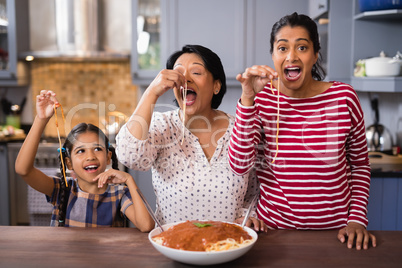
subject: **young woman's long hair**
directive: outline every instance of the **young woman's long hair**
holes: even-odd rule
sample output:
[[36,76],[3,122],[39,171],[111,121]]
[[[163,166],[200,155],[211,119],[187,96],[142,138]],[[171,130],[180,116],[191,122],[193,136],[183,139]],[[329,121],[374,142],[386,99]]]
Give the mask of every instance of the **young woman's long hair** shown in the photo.
[[[71,153],[73,146],[79,135],[87,132],[91,132],[97,134],[104,142],[106,150],[106,155],[110,150],[112,153],[112,168],[118,170],[118,160],[115,151],[114,147],[109,144],[109,140],[107,136],[96,126],[92,124],[80,123],[73,128],[68,135],[63,145],[62,150],[62,156],[65,161],[66,157],[71,159]],[[63,167],[60,160],[61,182],[60,186],[61,188],[60,192],[59,209],[59,226],[65,226],[65,220],[70,190],[72,186],[71,180],[68,185],[66,185],[64,176]]]

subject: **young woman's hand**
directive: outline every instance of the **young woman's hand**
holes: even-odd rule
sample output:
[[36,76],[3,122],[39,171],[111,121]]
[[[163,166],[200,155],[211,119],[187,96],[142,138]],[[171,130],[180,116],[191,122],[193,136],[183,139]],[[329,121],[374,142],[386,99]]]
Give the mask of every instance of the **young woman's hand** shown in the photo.
[[347,246],[348,248],[352,248],[355,241],[356,247],[356,249],[359,250],[363,247],[363,249],[368,249],[369,245],[369,241],[371,240],[372,246],[376,248],[376,237],[372,234],[369,233],[363,225],[354,222],[350,222],[346,227],[339,230],[338,235],[338,240],[339,240],[343,243],[347,241]]
[[[263,221],[258,219],[254,217],[249,217],[245,225],[246,226],[250,228],[252,228],[257,232],[266,232],[268,231],[268,227],[266,225]],[[235,221],[235,223],[240,224],[242,224],[244,217],[240,217],[242,218],[237,218]]]
[[93,181],[98,181],[98,187],[101,188],[106,184],[112,183],[115,184],[120,184],[127,183],[128,180],[133,179],[131,175],[130,174],[126,172],[113,169],[110,169],[100,174],[95,178],[94,177]]
[[176,70],[167,69],[163,69],[159,73],[151,83],[148,87],[146,91],[153,94],[158,97],[162,96],[164,93],[170,89],[183,87],[185,86],[185,78],[183,74]]
[[38,96],[37,94],[36,100],[36,104],[37,116],[41,119],[46,119],[51,117],[54,113],[54,105],[59,105],[59,103],[56,98],[56,94],[52,91],[48,90],[42,90]]
[[263,90],[265,85],[272,80],[278,77],[278,73],[270,67],[266,65],[254,65],[253,67],[247,68],[243,74],[238,74],[236,78],[242,85],[242,94],[241,98],[242,104],[248,106],[253,104],[255,95],[259,92]]

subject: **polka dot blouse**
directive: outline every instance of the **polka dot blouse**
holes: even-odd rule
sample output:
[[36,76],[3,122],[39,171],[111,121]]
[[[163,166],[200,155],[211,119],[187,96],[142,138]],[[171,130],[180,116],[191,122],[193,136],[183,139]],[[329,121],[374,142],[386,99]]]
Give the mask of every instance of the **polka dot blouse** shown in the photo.
[[237,218],[243,216],[251,198],[258,193],[258,186],[254,172],[241,176],[234,174],[230,169],[228,161],[228,149],[230,134],[234,125],[234,117],[228,114],[229,126],[224,135],[218,140],[216,150],[209,162],[196,136],[185,128],[185,141],[181,144],[183,125],[179,117],[179,109],[162,113],[154,112],[147,140],[139,140],[132,136],[127,127],[123,126],[116,138],[117,144],[116,152],[120,162],[131,169],[144,171],[152,169],[152,181],[156,197],[156,215],[162,224],[186,220],[212,220],[233,221]]

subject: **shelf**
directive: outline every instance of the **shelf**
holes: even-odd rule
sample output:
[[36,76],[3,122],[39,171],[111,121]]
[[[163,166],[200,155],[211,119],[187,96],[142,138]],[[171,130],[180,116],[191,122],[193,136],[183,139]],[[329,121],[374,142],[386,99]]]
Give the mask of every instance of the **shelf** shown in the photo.
[[356,91],[375,92],[402,92],[402,76],[396,77],[351,77],[351,84]]
[[360,13],[354,16],[355,21],[356,20],[380,20],[384,19],[389,20],[401,20],[402,22],[402,9],[393,9],[389,10],[384,10],[368,11]]

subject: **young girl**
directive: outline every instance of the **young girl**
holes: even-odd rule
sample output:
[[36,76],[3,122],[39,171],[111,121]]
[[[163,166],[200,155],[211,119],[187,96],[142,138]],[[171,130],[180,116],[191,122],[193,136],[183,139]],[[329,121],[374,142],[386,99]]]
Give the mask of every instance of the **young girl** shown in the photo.
[[[26,138],[17,158],[15,166],[16,172],[33,188],[45,194],[49,202],[54,205],[51,222],[51,226],[82,227],[120,227],[124,226],[123,214],[142,232],[149,231],[155,226],[136,190],[137,186],[134,180],[128,173],[116,170],[117,160],[114,150],[109,144],[108,139],[100,129],[94,125],[82,123],[74,127],[68,135],[62,149],[62,154],[66,168],[72,171],[75,176],[67,178],[66,186],[63,168],[61,164],[61,178],[49,177],[34,167],[34,161],[41,135],[47,123],[54,113],[54,105],[59,105],[54,92],[42,90],[38,96],[36,104],[37,114],[32,127]],[[112,160],[114,169],[105,170]]]

